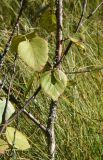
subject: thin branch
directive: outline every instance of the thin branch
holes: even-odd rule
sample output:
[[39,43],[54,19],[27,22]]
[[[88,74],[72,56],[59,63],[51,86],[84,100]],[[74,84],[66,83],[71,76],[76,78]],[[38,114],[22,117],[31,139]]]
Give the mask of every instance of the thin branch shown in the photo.
[[[93,11],[89,14],[83,22],[83,24],[93,16],[99,8],[103,5],[103,0]],[[82,25],[81,24],[81,26],[82,26]]]
[[60,59],[54,66],[55,67],[56,67],[62,62],[64,58],[67,54],[73,43],[71,40],[68,45]]
[[[23,112],[24,114],[25,115],[34,123],[40,128],[41,128],[43,132],[46,132],[46,127],[42,124],[40,123],[38,119],[33,116],[32,114],[27,112],[25,108]],[[19,100],[16,99],[14,95],[11,94],[9,98],[11,102],[12,102],[17,106],[18,106],[19,109],[23,108],[22,107],[21,102],[20,104]],[[3,89],[6,94],[7,92],[8,91],[6,87],[4,85]]]
[[67,73],[70,74],[77,74],[89,72],[99,71],[103,70],[103,66],[99,67],[97,67],[93,69],[90,69],[80,70],[69,72]]
[[[9,49],[11,42],[12,39],[15,32],[15,30],[18,24],[19,20],[20,17],[22,13],[24,0],[22,0],[21,5],[20,11],[17,19],[14,26],[13,30],[9,39],[5,47],[2,57],[0,57],[0,65],[3,61],[3,56],[4,58],[7,53]],[[79,71],[69,72],[69,74],[77,74],[75,73],[79,74],[77,73],[82,73],[94,71],[101,70],[103,69],[101,66],[100,68],[96,68],[91,70]],[[64,52],[63,56],[61,58],[56,64],[55,66],[58,66],[59,64],[63,59],[65,55],[66,55],[72,44],[72,42],[71,40],[65,51]],[[95,13],[100,7],[103,3],[103,0],[96,8],[91,14],[90,12],[90,15],[86,18],[88,19],[95,14]],[[20,114],[25,110],[23,109],[21,110],[17,113],[14,115],[12,119],[13,119],[14,121],[17,116],[17,114]],[[37,93],[36,96],[39,92],[38,91],[39,88],[41,91],[41,87],[39,86],[35,93]],[[12,122],[11,118],[7,123],[7,124]],[[24,107],[26,106],[27,108],[28,104],[29,103],[26,103]],[[30,98],[30,102],[31,100],[33,98]]]
[[[76,28],[75,33],[78,32],[79,29],[81,25],[84,15],[86,9],[87,1],[88,0],[84,0],[83,6],[82,9],[82,13],[80,19]],[[61,63],[63,59],[67,54],[73,43],[74,42],[70,41],[62,56],[60,57],[59,62],[58,60],[54,67],[56,67]],[[64,39],[60,40],[63,42],[62,40]]]
[[[27,110],[26,113],[25,110],[29,105],[32,100],[34,100],[40,91],[41,89],[40,85],[35,92],[29,99],[25,104],[23,108],[18,111],[18,112],[14,114],[12,118],[9,119],[3,127],[2,130],[3,131],[8,124],[12,123],[12,121],[16,119],[18,116],[19,115],[23,112],[24,112],[27,114]],[[2,63],[4,58],[8,51],[10,47],[11,41],[13,37],[14,33],[19,21],[19,19],[22,13],[23,5],[23,0],[22,1],[22,3],[20,11],[16,22],[14,26],[13,30],[9,39],[5,47],[2,57],[0,57],[0,66]],[[53,114],[51,114],[53,118],[52,117],[52,121],[53,123],[49,122],[51,121],[50,119],[50,115],[49,117],[48,126],[50,127],[49,123],[50,124],[51,123],[51,125],[54,124],[55,116],[56,114],[53,113],[56,113],[56,106],[54,102],[54,106],[52,103],[52,112]],[[90,70],[81,71],[69,72],[69,74],[72,74],[81,73],[94,71],[101,70],[103,69],[103,67],[99,68],[97,68]],[[60,59],[56,64],[56,66],[59,64],[67,53],[70,48],[72,44],[71,40],[65,51],[64,52],[63,56]],[[95,14],[95,13],[100,7],[103,3],[103,1],[102,1],[99,6],[95,7],[97,8],[86,18],[88,19]],[[40,123],[36,120],[36,121],[34,120],[34,122],[38,124],[38,125],[41,129],[45,130],[44,126],[42,127],[40,127]],[[35,119],[32,116],[31,116],[33,119]],[[55,138],[54,135],[53,137]]]
[[[55,65],[54,67],[58,66],[63,61],[64,58],[67,54],[73,43],[72,41],[70,41],[61,58]],[[82,21],[82,26],[85,22],[86,21],[90,19],[90,17],[92,17],[100,7],[103,5],[103,1],[87,16],[86,20]],[[77,28],[79,27],[80,29],[81,23],[79,24],[79,26],[77,25]],[[76,29],[76,32],[75,33],[78,31],[78,29]],[[84,8],[85,8],[85,5],[84,5]],[[85,3],[84,4],[85,4]],[[82,17],[82,16],[81,16]],[[83,18],[82,18],[83,19]]]
[[[11,93],[11,89],[14,78],[16,69],[16,65],[17,53],[16,53],[14,61],[13,73],[12,74],[11,79],[9,83],[9,87],[8,88],[6,101],[4,111],[2,117],[2,124],[5,124],[6,122],[6,116],[7,110],[9,99]],[[0,133],[2,130],[3,126],[0,127]]]
[[[20,11],[19,11],[17,19],[15,23],[11,34],[5,46],[3,53],[0,57],[0,70],[2,67],[2,65],[5,57],[10,47],[12,39],[13,39],[14,34],[19,22],[20,17],[21,17],[24,5],[25,0],[22,0],[21,3]],[[29,118],[29,115],[27,113],[27,112],[22,109],[20,111],[14,115],[14,120],[17,116],[17,115],[21,114],[23,111]],[[4,124],[1,132],[3,132],[3,131],[7,125],[7,124],[11,122],[7,121],[6,124]],[[39,125],[39,121],[32,117],[33,118],[30,117],[33,121]],[[38,89],[41,89],[41,87],[39,86],[35,93],[38,93]],[[24,108],[28,106],[27,104],[29,103],[26,103],[24,107]],[[7,94],[11,97],[12,95]],[[30,100],[34,98],[32,96],[32,98]]]
[[60,60],[62,53],[62,38],[63,40],[62,31],[62,23],[63,19],[62,21],[63,18],[62,7],[63,9],[62,2],[63,4],[62,0],[57,0],[56,5],[56,9],[57,7],[56,12],[57,26],[56,42],[56,54],[55,52],[56,58],[56,62],[57,64]]
[[14,119],[15,121],[15,118],[21,114],[27,107],[28,109],[28,107],[30,104],[36,97],[40,91],[41,90],[41,86],[39,86],[34,93],[27,101],[22,109],[20,109],[16,114],[15,113],[13,117],[8,120],[9,123],[13,121]]
[[[3,55],[6,55],[8,50],[9,50],[10,44],[15,31],[17,24],[18,26],[19,19],[22,13],[24,0],[22,0],[20,11],[16,22],[15,23],[12,33],[6,45],[4,50]],[[67,50],[65,50],[63,55],[59,61],[59,62],[56,63],[55,67],[59,65],[60,62],[61,64],[61,62],[68,52],[68,51],[70,48],[72,44],[72,42],[71,40],[66,49]],[[94,15],[94,14],[97,10],[97,9],[101,8],[100,7],[103,3],[103,1],[102,1],[99,6],[97,6],[95,10],[94,10],[92,14],[91,13],[88,17],[88,20],[91,16],[90,15]],[[69,72],[69,74],[72,74],[81,73],[81,71],[77,71],[73,72]],[[97,69],[93,69],[93,71],[96,70],[102,70],[102,68],[99,69],[98,67]],[[0,57],[0,65],[2,60],[3,61],[2,57]],[[89,72],[92,70],[87,71],[86,69],[86,71],[82,71],[82,73],[85,72]],[[42,88],[40,86],[37,88]],[[22,111],[20,112],[19,113],[19,114],[23,112]],[[38,90],[39,89],[35,90],[38,91]],[[16,115],[13,116],[16,117]],[[8,123],[10,123],[9,120]]]
[[6,74],[3,74],[3,77],[1,81],[0,79],[0,91],[1,91],[5,83],[6,78]]
[[[99,8],[103,5],[103,1],[90,13],[86,18],[86,20],[87,20],[94,15]],[[84,20],[84,22],[85,22],[85,21]]]
[[47,124],[47,131],[48,135],[47,133],[48,137],[47,135],[48,141],[48,148],[49,146],[48,150],[49,148],[50,159],[53,160],[55,159],[55,144],[56,146],[55,142],[56,144],[55,139],[55,135],[54,126],[56,115],[57,106],[57,102],[52,101],[50,107],[50,111]]
[[2,131],[1,129],[0,136],[2,134],[8,124],[11,124],[20,114],[24,112],[25,109],[29,107],[30,103],[34,100],[40,91],[41,90],[41,86],[39,86],[34,93],[26,102],[24,106],[25,107],[22,107],[19,111],[15,111],[17,112],[8,120],[7,120],[5,124],[3,124]]
[[[48,139],[48,145],[50,160],[55,160],[56,145],[55,138],[55,132],[54,125],[56,116],[57,106],[57,102],[56,102],[52,100],[51,102],[49,114],[47,125],[47,129],[48,133],[47,131],[48,135],[47,133],[48,137],[47,137]],[[62,14],[63,15],[62,11],[63,5],[63,0],[56,0],[56,17],[57,27],[56,42],[55,60],[56,64],[57,63],[60,61],[62,53],[62,38],[63,40],[62,35],[62,16],[63,18]],[[60,64],[57,66],[59,70],[61,68]],[[55,67],[55,64],[54,65]]]
[[22,0],[21,2],[21,6],[19,11],[17,19],[14,25],[13,29],[9,38],[5,46],[3,53],[0,57],[0,70],[2,68],[3,62],[5,57],[9,50],[11,43],[12,40],[14,35],[19,22],[20,17],[21,17],[24,5],[25,0]]
[[14,158],[15,156],[15,152],[14,154],[15,150],[14,152],[15,147],[15,143],[16,135],[19,124],[19,117],[17,117],[15,128],[14,135],[11,147],[10,148],[10,152],[8,158],[8,160],[12,159],[10,158],[16,159]]
[[81,27],[84,16],[86,9],[87,4],[87,0],[84,0],[82,9],[82,13],[80,19],[76,28],[75,33],[78,32],[80,27]]
[[42,129],[43,132],[47,133],[47,130],[45,126],[38,121],[40,120],[38,120],[30,113],[29,113],[24,109],[23,113],[30,119],[31,119],[31,121],[35,123],[40,129]]
[[2,123],[5,123],[6,118],[5,120],[6,116],[6,113],[8,105],[9,99],[11,92],[12,83],[13,83],[15,75],[16,67],[17,53],[16,53],[14,61],[14,66],[13,71],[9,85],[8,90],[6,101],[4,112],[2,116]]

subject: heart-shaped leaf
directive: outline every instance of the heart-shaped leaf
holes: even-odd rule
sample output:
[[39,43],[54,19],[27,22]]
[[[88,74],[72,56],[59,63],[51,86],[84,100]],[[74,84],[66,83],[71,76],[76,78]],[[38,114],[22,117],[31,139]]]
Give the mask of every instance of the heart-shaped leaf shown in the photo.
[[48,45],[47,41],[39,37],[37,37],[30,40],[30,41],[28,40],[20,42],[18,46],[18,53],[22,60],[35,71],[41,71],[45,65],[48,59]]
[[15,133],[15,128],[9,127],[7,127],[6,132],[6,137],[9,144],[14,146],[16,148],[20,150],[25,150],[29,148],[30,148],[30,146],[27,139],[25,135],[24,136],[21,132],[20,133],[17,129]]
[[[10,101],[8,101],[8,107],[7,105],[6,115],[5,119],[8,120],[15,111],[15,109],[13,105],[12,105]],[[6,101],[5,97],[3,100],[0,100],[0,124],[2,121],[2,117],[5,107]]]
[[3,141],[5,140],[0,139],[0,155],[4,154],[5,152],[9,147],[7,143],[8,142]]
[[41,77],[41,85],[43,89],[54,101],[58,100],[58,97],[63,93],[65,88],[67,84],[67,76],[60,70],[54,70],[53,72],[51,71],[44,72]]

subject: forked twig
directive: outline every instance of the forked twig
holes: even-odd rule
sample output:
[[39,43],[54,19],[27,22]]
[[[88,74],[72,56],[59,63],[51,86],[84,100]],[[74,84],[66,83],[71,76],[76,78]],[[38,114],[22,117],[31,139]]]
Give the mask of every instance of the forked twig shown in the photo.
[[[34,117],[30,112],[29,114],[25,108],[23,111],[24,115],[25,115],[34,123],[40,128],[42,129],[42,131],[46,132],[46,127],[42,124],[40,122],[36,117],[35,119],[35,115]],[[19,100],[16,99],[14,95],[11,94],[9,97],[9,100],[17,106],[18,106],[19,111],[21,108],[22,110],[22,106]],[[4,85],[3,89],[6,94],[8,91],[8,90]]]
[[3,124],[2,131],[1,129],[0,136],[2,134],[8,124],[10,124],[22,113],[23,113],[24,110],[29,107],[30,103],[34,100],[40,91],[41,90],[41,86],[39,86],[33,94],[26,102],[25,104],[19,111],[17,110],[15,114],[8,120],[7,120],[5,124]]
[[[65,56],[66,56],[69,50],[71,47],[72,46],[73,42],[71,40],[65,50],[64,50],[64,52],[61,58],[60,59],[55,65],[55,67],[58,66],[62,62]],[[87,17],[86,20],[82,21],[82,26],[85,22],[86,21],[90,19],[90,17],[92,17],[96,12],[103,5],[103,1]],[[81,23],[79,22],[79,26],[77,25],[77,28],[75,33],[78,31],[78,28],[80,28],[81,25]],[[79,19],[83,19],[82,15],[85,15],[83,14],[81,15],[82,18]],[[85,9],[85,7],[84,8]],[[84,0],[85,1],[85,0]],[[84,4],[85,4],[85,3]],[[85,5],[84,6],[85,6]]]
[[[52,108],[50,108],[50,114],[49,114],[47,130],[49,135],[50,148],[53,148],[49,150],[51,150],[51,160],[54,160],[55,158],[55,140],[54,127],[54,123],[56,115],[56,110],[57,106],[56,102],[52,102]],[[57,41],[56,53],[57,53],[56,55],[57,59],[55,67],[56,67],[60,64],[63,59],[67,54],[72,44],[72,42],[71,40],[63,54],[63,56],[61,56],[62,49],[62,45],[61,43],[62,39],[59,37],[61,37],[60,35],[62,32],[62,25],[58,25],[60,22],[60,19],[56,20],[59,22],[57,25],[58,29],[57,27],[58,36],[59,34]],[[41,86],[39,86],[32,96],[31,96],[25,104],[23,108],[18,111],[3,125],[1,133],[2,133],[6,126],[16,119],[20,114],[24,112],[27,113],[25,109],[29,107],[29,105],[36,97],[40,91],[41,90]],[[12,32],[10,36],[9,40],[8,40],[3,53],[2,57],[0,57],[0,65],[1,67],[4,59],[4,58],[6,55],[10,47],[11,41],[15,32],[15,30],[18,24],[20,16],[21,16],[23,8],[23,4],[24,0],[22,0],[22,4],[20,10],[17,20],[15,24]],[[92,16],[95,14],[95,13],[100,7],[103,3],[103,0],[100,5],[98,5],[94,11],[88,16],[87,15],[87,20]],[[41,126],[41,124],[31,116],[34,120],[34,121],[41,129],[45,131],[45,127],[43,126]],[[56,0],[56,4],[60,7],[61,10],[62,8],[62,0]],[[84,14],[82,11],[81,19],[84,19],[83,18]],[[80,19],[79,24],[77,27],[81,25],[82,20],[81,21]],[[75,72],[70,73],[69,71],[69,74],[73,74]],[[60,17],[60,13],[59,11],[59,15]],[[59,6],[60,4],[61,6],[61,7]],[[78,32],[78,29],[77,30]],[[60,56],[57,56],[58,55]],[[76,72],[75,73],[76,75]]]
[[[67,54],[72,44],[72,42],[71,40],[64,52],[62,56],[58,62],[55,62],[57,63],[53,66],[55,67],[59,65],[62,61],[63,59]],[[103,0],[93,11],[88,17],[87,15],[87,20],[92,16],[95,14],[95,13],[100,7],[103,3]],[[15,27],[17,26],[19,19],[22,13],[23,7],[23,1],[25,0],[22,0],[21,10],[20,11],[19,15],[15,24]],[[88,70],[90,71],[79,71],[69,72],[69,74],[74,74],[79,73],[92,71],[92,70]],[[7,44],[5,47],[4,52],[3,51],[4,55],[7,53],[8,49],[7,49],[8,48],[10,47],[10,43],[9,44],[9,47],[8,46]],[[95,70],[102,70],[102,68],[96,68],[98,69],[93,69],[93,71]],[[38,88],[40,88],[39,92],[41,90],[41,86],[40,85],[35,92],[38,91]],[[13,35],[15,31],[15,29],[14,29],[12,33]],[[12,39],[11,37],[8,41],[8,42],[10,41],[11,43],[11,39]],[[14,115],[15,118],[13,120],[16,118],[16,115]],[[20,112],[19,113],[19,114],[23,112],[22,111]],[[6,48],[6,46],[8,47],[7,48]]]

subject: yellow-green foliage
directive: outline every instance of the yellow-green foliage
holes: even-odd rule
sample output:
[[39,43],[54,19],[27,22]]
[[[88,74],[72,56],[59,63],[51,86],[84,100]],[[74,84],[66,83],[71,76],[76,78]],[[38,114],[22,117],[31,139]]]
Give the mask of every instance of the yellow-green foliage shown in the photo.
[[[103,160],[103,70],[91,71],[92,70],[98,67],[103,67],[103,7],[101,6],[97,12],[89,20],[84,23],[82,27],[79,31],[79,35],[83,35],[85,38],[83,42],[83,46],[85,46],[86,50],[83,50],[78,46],[74,42],[66,57],[64,59],[62,63],[62,69],[68,77],[68,81],[67,86],[64,92],[59,99],[57,111],[57,116],[55,125],[56,141],[56,160]],[[48,12],[48,3],[42,3],[45,1],[39,0],[40,1],[33,0],[29,0],[27,4],[22,16],[20,20],[19,30],[19,34],[27,34],[35,30],[36,30],[37,34],[44,39],[48,40],[49,48],[49,62],[52,62],[53,58],[55,54],[55,46],[56,42],[55,35],[56,24],[54,12],[53,13],[53,20],[50,12]],[[18,128],[19,130],[28,136],[29,141],[31,148],[26,152],[21,152],[17,150],[13,150],[12,158],[16,159],[41,160],[48,160],[47,140],[41,130],[25,116],[23,115],[19,117]],[[40,76],[38,73],[34,73],[30,68],[21,61],[17,60],[16,72],[14,81],[12,87],[12,93],[19,101],[22,106],[27,99],[33,94],[40,82]],[[83,0],[64,0],[63,19],[63,39],[67,38],[67,40],[63,42],[63,51],[64,51],[70,40],[68,37],[75,37],[74,32],[79,21],[81,16]],[[11,32],[12,25],[10,17],[14,14],[14,19],[17,14],[19,0],[15,1],[16,15],[14,12],[12,3],[8,3],[11,1],[0,0],[0,47],[3,48]],[[50,104],[50,97],[48,96],[43,91],[37,96],[36,100],[31,103],[28,112],[31,112],[35,117],[39,119],[42,124],[46,124],[48,116],[48,111]],[[14,56],[14,52],[9,51],[7,56],[6,56],[3,68],[0,74],[0,78],[6,73],[6,79],[5,86],[7,87],[10,80],[13,72]],[[88,1],[86,11],[85,18],[102,0],[92,0]],[[8,159],[8,155],[11,155],[9,148],[7,154],[1,156],[0,158],[4,160]],[[1,90],[0,96],[5,96],[5,92]],[[12,125],[17,127],[17,120]],[[32,82],[32,76],[35,79]],[[14,107],[16,108],[19,107],[18,105]],[[13,9],[11,14],[11,7]],[[50,34],[53,30],[54,33]],[[84,72],[89,70],[90,72]],[[79,73],[75,71],[81,71]],[[8,10],[4,9],[7,8]]]

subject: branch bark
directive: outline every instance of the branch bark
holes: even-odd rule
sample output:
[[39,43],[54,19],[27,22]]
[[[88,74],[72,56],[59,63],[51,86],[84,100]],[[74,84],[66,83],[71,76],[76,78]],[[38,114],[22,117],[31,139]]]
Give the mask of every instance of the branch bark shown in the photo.
[[75,31],[75,33],[78,32],[82,24],[83,19],[85,14],[87,4],[87,0],[84,0],[82,10],[81,16]]
[[56,116],[57,104],[57,102],[51,101],[50,110],[49,116],[47,124],[47,132],[48,144],[48,148],[50,160],[55,160],[55,151],[56,153],[55,145],[56,147],[55,136],[54,125]]
[[[37,118],[30,113],[29,114],[25,108],[23,111],[24,115],[25,115],[34,123],[41,129],[42,129],[43,132],[46,132],[46,127],[42,124],[40,122]],[[9,100],[12,102],[17,106],[18,106],[19,111],[21,108],[22,110],[22,106],[19,100],[16,99],[14,95],[11,94],[9,97]],[[6,94],[8,93],[8,90],[4,85],[3,89]]]
[[103,1],[90,13],[86,18],[86,20],[87,20],[94,15],[99,8],[103,5]]
[[[3,54],[4,55],[0,56],[0,68],[1,70],[1,65],[3,62],[3,60],[7,53],[10,47],[11,42],[16,29],[19,22],[20,17],[22,14],[23,7],[24,3],[25,0],[22,0],[21,5],[21,6],[17,19],[13,28],[13,30],[6,44],[4,49]],[[58,60],[54,66],[55,67],[56,67],[61,63],[63,59],[67,54],[72,44],[72,42],[71,40],[67,47],[62,56],[60,57],[62,58],[57,58]],[[102,67],[94,69],[83,71],[79,71],[69,72],[69,74],[74,74],[78,73],[76,74],[80,73],[89,72],[98,70],[102,70]],[[96,13],[97,10],[102,6],[103,2],[103,0],[92,12],[88,15],[86,20],[87,20]],[[38,94],[41,89],[41,86],[39,86],[36,91],[37,91],[37,92],[36,96]],[[18,114],[20,115],[20,114],[25,111],[22,111],[25,109],[21,109],[23,110],[20,110]],[[15,114],[12,119],[13,119],[14,121],[17,116],[17,114]],[[11,119],[6,123],[6,127],[7,125],[7,124],[11,123]],[[56,54],[58,50],[56,47]],[[26,105],[27,108],[28,106],[27,104],[24,105],[25,108],[25,105]],[[61,44],[56,46],[60,46],[62,44],[60,43]],[[59,31],[57,28],[58,32],[59,34]],[[60,42],[62,42],[62,41],[63,40],[59,41]],[[58,1],[59,0],[55,1],[58,2]],[[83,23],[85,22],[84,20]],[[38,90],[39,88],[39,92]]]
[[[17,53],[16,53],[14,61],[14,66],[13,71],[10,82],[9,83],[9,87],[8,88],[6,101],[4,111],[2,117],[2,124],[5,124],[6,122],[6,114],[8,105],[9,99],[11,93],[11,89],[14,78],[16,69],[16,65]],[[3,126],[0,126],[0,133],[2,130]]]
[[12,40],[14,35],[19,22],[20,18],[22,14],[23,9],[25,0],[22,0],[21,2],[21,6],[19,11],[18,16],[13,28],[10,36],[6,44],[2,55],[0,55],[0,71],[2,68],[3,62],[5,57],[9,50],[11,43]]
[[94,72],[103,70],[103,66],[99,66],[101,67],[97,67],[90,69],[78,70],[76,71],[68,72],[68,74],[78,74],[90,72]]
[[4,123],[1,131],[0,132],[0,136],[2,134],[8,124],[10,124],[22,113],[23,113],[24,110],[29,107],[29,106],[32,100],[33,101],[34,100],[40,91],[41,90],[41,86],[39,86],[31,97],[27,100],[25,104],[19,111],[17,110],[15,114],[8,120],[7,120],[5,124]]
[[[62,62],[64,58],[67,54],[73,43],[71,40],[68,45],[64,51],[64,52],[60,59],[55,65],[54,67],[56,67]],[[90,13],[84,21],[82,21],[82,25],[94,15],[99,8],[103,5],[103,1]],[[85,3],[85,0],[84,1],[84,5],[83,9],[84,11],[82,11],[81,17],[83,17],[79,19],[83,19],[84,13],[83,12],[85,11],[86,5],[88,3]],[[82,20],[79,20],[79,25],[77,25],[77,28],[75,34],[77,32],[81,25],[80,21]]]
[[[47,125],[48,137],[48,145],[50,160],[55,160],[56,147],[55,136],[55,129],[54,125],[56,116],[57,108],[57,102],[56,102],[52,100],[51,102],[49,114]],[[62,53],[62,38],[63,40],[62,35],[62,23],[63,15],[62,11],[63,5],[63,0],[56,0],[56,17],[57,27],[56,42],[55,60],[55,63],[58,63],[60,61]],[[57,67],[59,69],[61,69],[60,63]]]
[[63,5],[63,1],[61,0],[56,0],[56,15],[57,27],[56,42],[56,54],[55,52],[56,58],[56,62],[57,64],[60,60],[62,53],[62,38],[63,40],[62,31],[62,25],[63,15],[62,11]]

